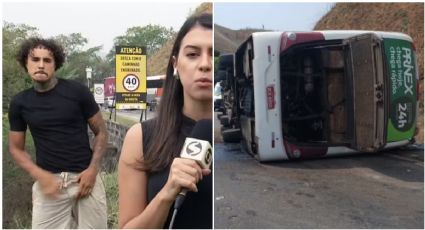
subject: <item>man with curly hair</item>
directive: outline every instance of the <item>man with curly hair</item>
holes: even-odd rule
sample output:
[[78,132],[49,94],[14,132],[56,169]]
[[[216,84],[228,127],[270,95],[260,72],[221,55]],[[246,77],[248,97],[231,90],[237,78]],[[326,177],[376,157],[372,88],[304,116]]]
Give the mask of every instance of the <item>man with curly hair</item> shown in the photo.
[[[24,169],[35,181],[32,190],[33,209],[32,216],[32,228],[107,228],[107,212],[105,190],[99,172],[102,157],[105,153],[107,140],[107,132],[105,124],[98,107],[90,91],[83,85],[74,81],[55,78],[55,71],[61,67],[65,60],[65,54],[62,47],[52,39],[31,38],[23,41],[17,56],[18,61],[32,79],[33,87],[23,91],[14,96],[10,104],[9,115],[10,128],[9,137],[9,150],[17,165]],[[36,150],[36,163],[34,163],[25,148],[25,139],[27,126],[33,137]],[[90,148],[87,124],[95,135],[93,149]]]

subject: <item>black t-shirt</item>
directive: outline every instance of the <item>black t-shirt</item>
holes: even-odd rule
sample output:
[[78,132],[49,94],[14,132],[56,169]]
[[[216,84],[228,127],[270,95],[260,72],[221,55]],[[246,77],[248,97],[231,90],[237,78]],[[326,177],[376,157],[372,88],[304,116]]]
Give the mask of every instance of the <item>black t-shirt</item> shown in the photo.
[[[211,229],[213,216],[212,211],[212,172],[210,175],[206,176],[197,184],[198,192],[196,193],[192,192],[188,192],[185,199],[176,216],[173,228],[178,229]],[[170,167],[169,165],[167,168],[158,172],[153,172],[148,175],[148,203],[152,200],[162,188],[168,179]],[[181,150],[183,146],[186,137],[189,136],[196,122],[188,117],[184,117],[181,126],[178,144],[176,147],[176,151],[175,156],[179,156]],[[142,123],[143,137],[143,150],[145,153],[149,145],[152,142],[151,137],[153,131],[152,127],[154,120],[149,120]],[[164,228],[168,228],[174,208],[173,205],[170,209]]]
[[90,147],[87,129],[87,120],[98,112],[99,108],[88,88],[78,82],[62,79],[58,79],[57,85],[52,89],[46,92],[40,93],[31,88],[18,93],[12,100],[10,104],[9,114],[10,130],[15,131],[25,132],[28,126],[32,134],[36,150],[36,164],[42,168],[53,173],[64,172],[81,172],[87,168],[92,158],[92,151]]

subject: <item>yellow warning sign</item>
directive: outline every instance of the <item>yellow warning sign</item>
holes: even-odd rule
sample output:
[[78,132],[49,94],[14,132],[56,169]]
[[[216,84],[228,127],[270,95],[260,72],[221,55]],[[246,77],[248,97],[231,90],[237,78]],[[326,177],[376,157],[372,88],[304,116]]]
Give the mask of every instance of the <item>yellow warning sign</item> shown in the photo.
[[116,109],[129,108],[145,108],[147,90],[146,81],[146,47],[116,46]]

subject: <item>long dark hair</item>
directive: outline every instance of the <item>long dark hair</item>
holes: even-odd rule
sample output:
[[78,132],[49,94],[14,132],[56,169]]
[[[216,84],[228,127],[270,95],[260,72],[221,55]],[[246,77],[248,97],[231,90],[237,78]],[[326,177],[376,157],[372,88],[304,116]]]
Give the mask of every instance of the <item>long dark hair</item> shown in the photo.
[[176,149],[179,139],[179,131],[181,127],[183,116],[182,110],[184,102],[183,91],[183,87],[180,81],[173,76],[173,55],[176,59],[178,56],[182,40],[191,29],[198,25],[208,29],[212,29],[212,14],[201,14],[201,15],[189,17],[183,25],[177,35],[169,58],[164,86],[163,94],[159,105],[157,118],[154,121],[152,129],[154,131],[150,139],[151,141],[149,146],[144,154],[142,162],[142,169],[152,172],[161,170],[168,166],[179,153]]

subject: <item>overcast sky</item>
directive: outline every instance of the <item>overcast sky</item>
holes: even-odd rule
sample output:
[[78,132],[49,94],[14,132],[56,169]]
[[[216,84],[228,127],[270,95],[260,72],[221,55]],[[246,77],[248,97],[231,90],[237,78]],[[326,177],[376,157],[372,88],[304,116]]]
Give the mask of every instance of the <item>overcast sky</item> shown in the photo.
[[49,37],[61,34],[81,33],[84,37],[88,39],[88,44],[87,48],[95,46],[103,45],[103,51],[105,55],[113,47],[113,39],[118,36],[124,35],[127,29],[134,26],[144,26],[150,24],[158,24],[168,28],[173,27],[175,31],[178,31],[191,11],[194,11],[200,3],[198,2],[181,3],[175,2],[164,3],[130,2],[120,1],[110,2],[91,2],[88,0],[84,2],[44,2],[40,1],[32,2],[10,2],[2,3],[2,17],[4,21],[11,22],[15,24],[22,23],[36,27],[43,37]]
[[[156,2],[144,2],[92,1],[79,1],[75,2],[47,2],[43,1],[19,2],[2,2],[2,20],[16,24],[21,23],[36,27],[43,37],[49,37],[61,34],[80,33],[89,40],[86,48],[103,45],[103,53],[106,54],[112,47],[114,38],[125,34],[126,30],[133,26],[144,26],[150,24],[158,24],[168,28],[172,27],[177,31],[191,11],[195,9],[201,2],[172,3]],[[214,7],[214,19],[217,24],[233,29],[239,29],[248,27],[255,28],[262,28],[274,30],[312,30],[315,24],[331,7],[333,3],[223,3],[215,2]]]
[[262,28],[271,30],[288,31],[308,31],[312,30],[317,21],[326,13],[330,10],[334,3],[327,3],[323,2],[319,3],[278,3],[214,3],[214,19],[216,24],[232,29],[243,29],[248,27],[253,28]]

